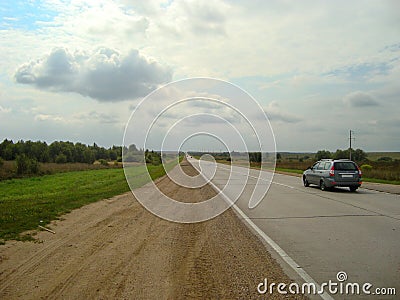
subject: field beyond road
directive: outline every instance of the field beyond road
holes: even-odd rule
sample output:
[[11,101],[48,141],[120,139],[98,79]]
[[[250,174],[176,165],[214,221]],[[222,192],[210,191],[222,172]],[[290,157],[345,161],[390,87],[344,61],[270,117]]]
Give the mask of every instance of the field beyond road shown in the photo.
[[[46,298],[157,299],[208,299],[212,298],[227,299],[242,299],[257,298],[257,285],[267,277],[269,282],[291,282],[278,265],[270,256],[263,245],[236,216],[230,208],[223,214],[209,221],[193,224],[182,224],[166,221],[155,216],[142,207],[129,192],[125,194],[87,205],[63,216],[64,220],[52,222],[51,228],[57,233],[41,232],[36,236],[42,243],[11,241],[0,247],[0,298],[5,299],[25,298],[30,299]],[[214,196],[215,192],[207,185],[197,189],[191,189],[178,186],[166,177],[157,180],[157,186],[169,196],[179,201],[199,202]],[[193,176],[197,172],[184,161],[181,166],[187,174]],[[271,299],[280,299],[280,294],[267,295]]]

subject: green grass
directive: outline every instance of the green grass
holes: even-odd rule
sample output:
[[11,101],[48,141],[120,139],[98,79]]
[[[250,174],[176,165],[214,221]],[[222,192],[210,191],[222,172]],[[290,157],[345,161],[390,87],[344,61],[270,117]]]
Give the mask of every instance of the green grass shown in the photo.
[[[22,179],[13,179],[0,182],[0,244],[9,239],[26,240],[32,239],[32,235],[20,235],[25,231],[37,229],[39,224],[44,225],[66,213],[90,203],[130,191],[122,168],[68,172]],[[131,184],[135,188],[143,185],[149,181],[145,166],[135,166],[126,168]],[[147,167],[153,180],[164,175],[165,171],[162,165],[156,166],[151,165]],[[177,163],[172,161],[166,165],[167,170],[171,169]]]
[[301,174],[305,171],[296,169],[283,168],[280,168],[276,167],[275,170],[278,171],[287,172],[292,173]]
[[400,185],[400,181],[394,180],[388,180],[378,179],[372,178],[362,177],[362,181],[367,182],[378,183],[389,184]]

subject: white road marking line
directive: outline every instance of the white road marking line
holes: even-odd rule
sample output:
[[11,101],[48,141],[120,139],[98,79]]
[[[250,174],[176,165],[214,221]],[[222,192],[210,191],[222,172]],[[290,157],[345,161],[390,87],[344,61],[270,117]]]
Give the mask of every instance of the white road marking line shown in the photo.
[[[265,181],[270,181],[267,179],[263,179],[265,178],[255,176],[245,173],[243,173],[239,171],[233,171],[231,170],[232,173],[235,173],[240,174],[244,176],[253,177],[251,178],[259,179]],[[273,181],[272,182],[272,183],[283,186],[293,189],[294,189],[294,187],[289,185],[284,184]],[[226,170],[230,170],[230,169],[225,167],[219,166],[221,168]],[[260,170],[259,172],[261,172]]]
[[291,186],[284,184],[276,182],[273,181],[272,183],[283,186],[293,189],[295,188],[292,186]]
[[[210,181],[207,183],[220,195],[221,195],[224,200],[231,204],[234,209],[251,228],[269,245],[273,248],[280,257],[301,277],[305,282],[315,284],[318,291],[321,289],[320,285],[302,268],[273,240],[254,223],[228,196],[213,183]],[[334,300],[329,294],[324,291],[324,293],[319,295],[322,299],[327,300]],[[203,178],[208,181],[208,179],[200,172]],[[195,166],[192,164],[193,168]]]

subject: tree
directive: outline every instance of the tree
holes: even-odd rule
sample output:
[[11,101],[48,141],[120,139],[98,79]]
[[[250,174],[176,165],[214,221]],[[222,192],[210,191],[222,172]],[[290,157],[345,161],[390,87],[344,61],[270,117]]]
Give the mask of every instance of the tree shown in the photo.
[[349,150],[345,150],[337,149],[335,153],[333,154],[333,158],[336,159],[348,159],[349,157]]
[[61,153],[62,147],[60,142],[56,141],[51,144],[50,143],[49,150],[50,160],[54,162],[55,162],[57,156]]
[[261,152],[249,152],[249,158],[250,162],[252,162],[261,163]]
[[326,150],[319,150],[316,154],[315,158],[317,159],[315,160],[328,159],[332,158],[332,155],[330,151]]
[[56,157],[55,162],[58,164],[67,163],[67,159],[66,155],[61,153],[62,154],[60,154]]
[[17,170],[17,174],[21,175],[26,174],[33,173],[31,174],[36,174],[39,172],[39,168],[38,161],[34,158],[30,158],[24,154],[21,154],[17,156],[15,161],[16,163]]
[[17,156],[15,162],[16,162],[17,174],[21,175],[24,174],[28,173],[29,167],[29,161],[28,157],[24,154],[22,154]]
[[5,160],[14,160],[16,157],[17,153],[15,145],[12,143],[10,144],[9,144],[5,147],[4,152],[2,156]]
[[95,160],[95,155],[92,150],[91,151],[88,147],[87,150],[86,148],[83,155],[84,157],[84,162],[89,164],[93,164]]
[[131,144],[130,146],[129,144],[129,152],[138,152],[138,150],[135,144]]
[[117,151],[110,149],[108,150],[106,151],[108,151],[108,155],[109,159],[113,161],[113,160],[117,160],[118,156],[118,155]]
[[356,149],[353,153],[352,155],[352,159],[359,162],[365,161],[367,157],[367,155],[364,151],[360,149]]

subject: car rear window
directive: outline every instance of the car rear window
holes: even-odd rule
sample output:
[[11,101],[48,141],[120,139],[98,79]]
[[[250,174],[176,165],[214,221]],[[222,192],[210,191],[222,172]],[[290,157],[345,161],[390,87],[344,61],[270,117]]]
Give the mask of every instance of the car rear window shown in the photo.
[[357,169],[356,165],[354,163],[350,162],[335,162],[334,168],[336,169],[334,170],[343,170],[356,171]]

